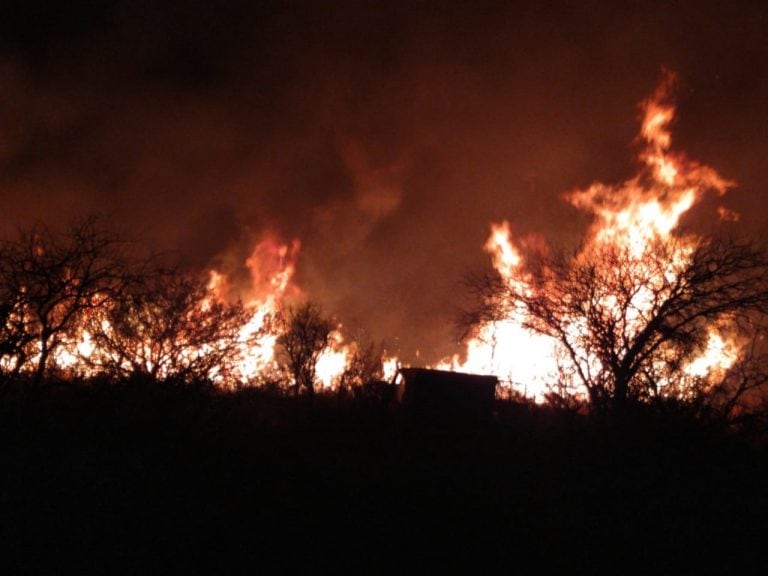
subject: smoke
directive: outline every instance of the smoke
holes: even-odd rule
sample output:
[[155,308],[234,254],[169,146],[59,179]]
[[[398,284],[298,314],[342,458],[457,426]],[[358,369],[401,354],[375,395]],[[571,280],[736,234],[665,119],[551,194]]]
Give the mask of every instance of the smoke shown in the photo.
[[507,218],[519,234],[542,233],[555,245],[573,242],[590,222],[561,199],[561,193],[599,181],[621,181],[633,172],[631,145],[637,128],[638,104],[655,86],[662,65],[679,72],[680,119],[674,140],[693,156],[740,184],[723,202],[726,209],[744,214],[744,226],[764,227],[766,177],[768,66],[765,7],[743,4],[689,10],[664,3],[622,6],[597,2],[544,8],[503,3],[369,3],[135,2],[107,0],[83,6],[73,3],[54,9],[30,0],[11,2],[0,26],[0,194],[3,234],[34,220],[57,222],[95,210],[107,213],[159,250],[173,250],[192,270],[215,266],[246,282],[248,258],[261,239],[301,240],[296,282],[353,332],[364,331],[412,360],[417,349],[426,362],[456,351],[453,315],[461,300],[461,276],[486,263],[482,248],[490,222]]

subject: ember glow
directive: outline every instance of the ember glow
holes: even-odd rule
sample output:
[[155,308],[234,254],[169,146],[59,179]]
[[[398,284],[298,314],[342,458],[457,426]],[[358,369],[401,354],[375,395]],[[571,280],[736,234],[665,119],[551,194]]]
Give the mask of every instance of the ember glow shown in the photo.
[[[627,322],[638,324],[652,305],[652,289],[662,286],[664,280],[674,279],[699,239],[694,235],[678,233],[680,220],[707,192],[722,195],[735,184],[720,177],[715,171],[671,150],[670,124],[676,111],[669,98],[674,79],[671,75],[666,78],[653,96],[642,104],[643,114],[640,136],[643,146],[640,154],[641,168],[636,176],[618,185],[595,183],[585,189],[566,193],[563,198],[575,207],[590,214],[593,220],[576,261],[603,247],[614,246],[629,257],[638,274],[649,279],[649,289],[638,289],[632,299]],[[556,341],[526,328],[525,310],[513,310],[505,320],[481,324],[468,344],[464,355],[456,355],[439,363],[440,368],[497,375],[513,389],[541,401],[554,384],[567,385],[562,376],[573,371],[559,349]],[[514,241],[509,222],[491,225],[491,235],[484,248],[491,256],[493,266],[504,281],[520,290],[532,290],[527,281],[523,252]],[[704,379],[721,376],[739,357],[739,343],[727,337],[727,328],[712,325],[706,346],[682,371],[686,377]],[[642,259],[658,240],[675,240],[664,267],[650,267]],[[597,358],[584,353],[584,368],[594,374],[602,368]],[[564,329],[578,333],[587,329],[582,319],[573,318]],[[610,308],[617,295],[602,291],[602,303]],[[732,219],[732,214],[724,208],[718,212]]]

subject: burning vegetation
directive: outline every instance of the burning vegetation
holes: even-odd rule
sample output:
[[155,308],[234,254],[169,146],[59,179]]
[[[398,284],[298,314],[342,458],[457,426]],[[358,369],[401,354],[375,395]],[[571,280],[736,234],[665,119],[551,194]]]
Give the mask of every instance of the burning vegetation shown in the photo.
[[[510,223],[493,224],[485,249],[492,257],[493,271],[469,280],[477,301],[461,321],[468,337],[465,354],[442,361],[436,368],[497,376],[507,390],[523,396],[570,405],[586,403],[595,411],[622,410],[630,402],[680,401],[732,416],[763,401],[763,318],[768,309],[768,257],[755,243],[685,230],[680,221],[707,194],[721,196],[735,184],[671,148],[670,125],[674,117],[671,75],[642,106],[640,173],[617,186],[598,183],[564,195],[564,200],[593,218],[582,244],[572,252],[553,250],[540,240],[513,240]],[[394,376],[399,361],[373,344],[348,341],[341,328],[293,283],[299,240],[286,244],[265,236],[246,262],[252,277],[248,289],[237,291],[227,276],[212,269],[205,281],[158,263],[157,258],[139,261],[129,257],[127,245],[108,233],[106,223],[92,217],[59,234],[41,226],[26,230],[0,247],[0,368],[11,377],[32,377],[37,383],[48,377],[141,376],[157,380],[206,381],[227,388],[268,384],[312,395],[317,388],[347,390]],[[720,207],[719,218],[732,223],[738,216]]]
[[[268,239],[258,245],[247,263],[253,275],[253,294],[247,299],[232,299],[226,278],[213,270],[208,281],[162,265],[156,256],[140,261],[128,257],[127,245],[108,233],[104,222],[91,217],[58,234],[44,227],[21,231],[18,239],[2,244],[2,346],[0,350],[0,366],[8,376],[32,376],[37,383],[47,378],[107,376],[117,378],[141,377],[182,382],[206,381],[225,387],[274,383],[313,393],[316,385],[333,389],[354,379],[353,370],[360,370],[358,343],[345,343],[338,326],[315,303],[290,304],[301,299],[300,291],[291,283],[298,246],[279,245]],[[382,352],[365,366],[367,378],[383,377]]]
[[[630,401],[655,402],[670,400],[706,405],[707,410],[731,412],[742,403],[763,402],[757,391],[765,385],[763,348],[764,316],[768,308],[768,259],[761,246],[720,233],[704,235],[682,229],[681,218],[707,194],[723,195],[733,184],[711,169],[671,150],[670,124],[676,111],[670,101],[674,79],[670,74],[651,98],[642,104],[640,173],[616,187],[600,183],[563,195],[566,201],[592,215],[592,224],[578,249],[570,252],[552,250],[541,242],[514,242],[507,221],[494,225],[485,249],[492,255],[494,271],[468,279],[478,303],[463,317],[463,326],[470,336],[465,358],[457,356],[442,363],[442,367],[498,375],[523,394],[561,402],[586,401],[596,410],[621,409]],[[732,221],[738,217],[722,207],[717,211],[721,219]]]

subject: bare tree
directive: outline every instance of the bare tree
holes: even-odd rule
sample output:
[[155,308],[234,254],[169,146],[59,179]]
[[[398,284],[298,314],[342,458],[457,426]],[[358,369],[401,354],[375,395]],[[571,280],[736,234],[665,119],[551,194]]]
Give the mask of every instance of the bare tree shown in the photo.
[[277,342],[284,358],[283,363],[293,381],[295,395],[299,395],[301,389],[305,389],[311,398],[314,394],[314,388],[316,381],[316,374],[317,362],[330,343],[331,335],[335,327],[331,319],[325,316],[319,306],[311,302],[307,302],[295,308],[288,308],[278,315],[276,322],[279,335]]
[[354,350],[348,358],[347,365],[339,379],[339,393],[345,393],[350,391],[364,395],[372,390],[382,380],[384,371],[383,366],[383,345],[377,345],[372,342],[364,343],[358,342]]
[[239,356],[239,337],[247,319],[241,303],[232,304],[218,301],[203,281],[172,270],[154,270],[132,284],[100,314],[91,316],[90,328],[96,352],[86,359],[94,369],[119,377],[142,374],[154,380],[173,379],[182,382],[228,380],[232,378]]
[[0,311],[3,362],[14,372],[28,370],[33,373],[35,381],[39,383],[52,366],[55,353],[77,329],[84,316],[99,309],[122,289],[126,282],[129,274],[124,242],[108,229],[107,223],[98,217],[93,216],[73,223],[63,234],[41,225],[19,230],[18,239],[3,242],[0,246],[0,295],[2,299]]
[[[676,239],[659,240],[649,245],[638,254],[633,247],[604,243],[592,245],[573,256],[563,254],[541,254],[531,264],[523,281],[506,281],[495,273],[473,279],[470,284],[480,297],[479,304],[464,317],[463,324],[468,326],[515,317],[527,328],[555,339],[564,357],[565,377],[586,388],[593,409],[622,411],[628,401],[658,398],[663,395],[677,394],[694,380],[685,373],[685,365],[703,351],[713,327],[726,326],[732,335],[749,336],[754,316],[768,312],[768,255],[752,243],[720,238],[684,242]],[[704,390],[704,381],[698,380],[694,386]],[[750,375],[748,388],[757,380]]]
[[[0,286],[0,371],[16,376],[27,363],[27,354],[32,351],[31,344],[34,340],[34,335],[27,330],[26,321],[23,311],[22,294],[16,291],[4,280]],[[0,266],[3,266],[3,272],[8,261],[4,253],[0,253]]]

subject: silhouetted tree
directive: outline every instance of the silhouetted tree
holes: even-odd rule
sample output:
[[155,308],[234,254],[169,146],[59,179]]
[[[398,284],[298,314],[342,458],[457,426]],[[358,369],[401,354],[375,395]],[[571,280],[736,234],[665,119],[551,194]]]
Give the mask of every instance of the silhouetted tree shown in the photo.
[[[3,281],[0,287],[0,370],[15,376],[27,362],[27,354],[32,352],[31,344],[34,340],[34,336],[27,329],[21,298],[22,294],[14,291],[12,286]],[[0,262],[7,263],[4,254],[0,254]]]
[[109,228],[103,219],[93,216],[77,221],[62,232],[40,225],[20,230],[17,239],[4,241],[0,246],[0,321],[4,322],[0,331],[2,356],[6,368],[16,373],[22,370],[28,370],[33,373],[35,381],[39,383],[53,364],[52,359],[59,348],[73,336],[84,316],[99,310],[123,289],[129,279],[130,271],[124,249],[125,245]]
[[345,369],[340,376],[338,385],[340,393],[354,392],[356,396],[375,396],[380,395],[377,391],[383,377],[383,352],[382,347],[371,342],[367,343],[358,342],[354,350],[349,357]]
[[[698,393],[716,391],[711,381],[690,376],[684,367],[705,349],[713,327],[726,328],[730,336],[745,337],[752,333],[754,316],[768,312],[768,255],[753,243],[721,238],[697,240],[657,240],[637,255],[631,247],[599,242],[571,256],[564,254],[541,254],[531,262],[522,282],[508,282],[495,273],[477,277],[470,281],[479,298],[479,304],[462,319],[465,326],[517,317],[527,328],[555,339],[564,358],[564,378],[586,388],[593,409],[622,411],[629,400],[643,401],[672,396],[684,401],[692,386]],[[765,378],[752,374],[739,385],[732,373],[716,385],[735,393],[746,388],[752,389]]]
[[141,375],[156,380],[171,379],[182,382],[230,380],[240,355],[239,338],[247,319],[241,303],[231,304],[217,300],[203,281],[172,270],[155,270],[135,282],[98,315],[92,315],[89,328],[97,352],[85,359],[94,369],[119,377]]
[[277,341],[278,345],[283,357],[282,363],[293,380],[294,391],[297,396],[302,388],[311,396],[314,396],[314,387],[316,380],[316,369],[318,360],[323,352],[328,347],[332,333],[335,327],[331,319],[325,316],[319,306],[311,302],[307,302],[295,308],[289,307],[277,316],[276,322],[279,335]]

